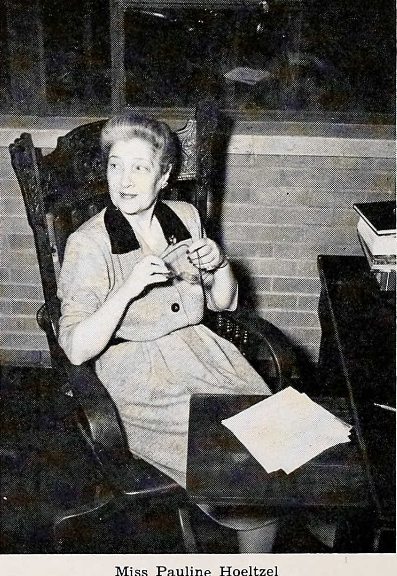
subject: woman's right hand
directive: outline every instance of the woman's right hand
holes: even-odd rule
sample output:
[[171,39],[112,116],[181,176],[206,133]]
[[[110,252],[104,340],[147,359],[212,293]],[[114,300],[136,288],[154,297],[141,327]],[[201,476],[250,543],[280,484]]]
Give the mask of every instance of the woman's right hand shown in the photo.
[[67,353],[70,361],[74,364],[78,365],[96,356],[104,350],[118,325],[125,311],[126,307],[131,300],[139,296],[146,287],[152,284],[166,282],[170,275],[169,270],[161,258],[150,254],[136,264],[130,274],[122,285],[106,299],[104,303],[93,313],[80,322],[74,327],[73,334]]
[[159,257],[154,255],[148,255],[135,265],[133,269],[123,286],[130,298],[138,297],[146,287],[152,284],[166,282],[170,276],[170,272],[163,260]]

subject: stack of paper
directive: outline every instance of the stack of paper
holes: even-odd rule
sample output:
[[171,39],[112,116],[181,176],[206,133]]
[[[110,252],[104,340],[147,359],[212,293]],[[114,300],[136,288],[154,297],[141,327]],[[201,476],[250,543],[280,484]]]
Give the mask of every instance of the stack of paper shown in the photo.
[[255,458],[269,473],[281,469],[288,474],[325,450],[337,444],[349,442],[350,425],[342,421],[310,399],[306,394],[299,393],[293,387],[288,387],[232,417],[222,421],[225,426],[233,432]]

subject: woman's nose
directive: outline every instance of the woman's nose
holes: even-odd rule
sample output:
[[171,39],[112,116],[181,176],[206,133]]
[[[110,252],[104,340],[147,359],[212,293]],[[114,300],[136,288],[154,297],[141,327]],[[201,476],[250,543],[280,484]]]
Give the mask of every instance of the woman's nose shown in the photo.
[[134,184],[134,179],[131,171],[125,170],[123,173],[122,182],[122,186],[125,187],[133,186]]

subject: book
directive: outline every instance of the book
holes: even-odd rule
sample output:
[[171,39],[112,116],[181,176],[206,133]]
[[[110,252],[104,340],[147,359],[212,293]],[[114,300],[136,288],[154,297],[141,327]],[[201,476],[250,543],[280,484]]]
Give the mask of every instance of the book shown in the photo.
[[381,292],[396,292],[396,270],[388,271],[382,271],[374,270],[375,277],[380,287]]
[[373,231],[378,235],[396,234],[396,205],[395,201],[386,201],[382,202],[358,203],[353,205],[354,209]]
[[359,235],[360,242],[373,274],[379,285],[381,292],[396,292],[396,254],[385,256],[373,256],[363,239]]
[[364,218],[360,217],[357,226],[357,230],[359,237],[361,237],[367,246],[372,256],[387,256],[396,254],[396,234],[390,233],[381,235],[377,234]]
[[364,253],[367,259],[370,266],[371,270],[388,271],[396,270],[396,254],[380,255],[373,255],[362,237],[359,234],[359,239]]

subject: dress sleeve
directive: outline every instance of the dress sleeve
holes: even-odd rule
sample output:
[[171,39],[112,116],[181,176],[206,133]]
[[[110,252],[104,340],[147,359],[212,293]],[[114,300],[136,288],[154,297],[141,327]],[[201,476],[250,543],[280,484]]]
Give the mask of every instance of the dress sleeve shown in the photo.
[[58,296],[61,302],[61,316],[59,326],[59,342],[66,353],[70,352],[73,329],[81,321],[95,312],[105,301],[110,289],[108,269],[105,257],[99,245],[87,235],[82,232],[76,232],[69,237],[66,247],[58,285]]
[[[200,216],[198,210],[192,205],[191,205],[193,217],[192,219],[194,223],[193,229],[192,231],[196,233],[198,238],[203,237],[207,237],[206,232],[201,222]],[[219,311],[219,310],[214,303],[211,296],[211,281],[204,281],[205,290],[206,296],[206,304],[208,309],[214,311]],[[231,311],[236,310],[238,303],[238,285],[232,302],[230,306],[224,310]]]

